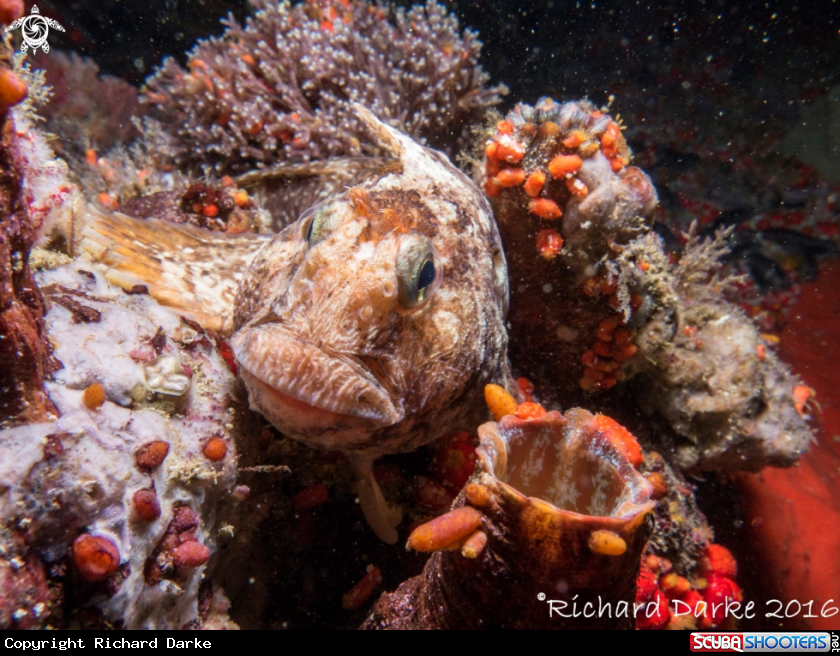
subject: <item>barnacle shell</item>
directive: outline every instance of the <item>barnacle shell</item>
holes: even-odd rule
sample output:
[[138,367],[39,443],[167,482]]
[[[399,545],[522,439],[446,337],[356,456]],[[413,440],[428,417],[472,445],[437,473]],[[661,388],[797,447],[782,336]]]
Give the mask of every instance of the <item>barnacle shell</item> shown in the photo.
[[[455,503],[456,507],[468,506],[483,513],[482,531],[488,536],[487,544],[475,558],[465,558],[459,550],[437,551],[427,563],[422,574],[402,584],[393,594],[383,594],[364,626],[368,628],[633,628],[632,605],[641,552],[651,532],[652,486],[598,428],[594,416],[583,409],[572,409],[564,415],[553,411],[536,420],[522,420],[512,416],[479,427],[479,460],[475,474]],[[549,602],[568,602],[563,614],[571,615],[574,602],[580,617],[549,616]],[[589,601],[598,610],[610,602],[613,613],[584,617],[581,612]],[[619,602],[626,602],[624,616],[616,617]]]
[[147,385],[152,391],[171,396],[182,396],[190,387],[190,378],[185,371],[176,357],[169,355],[161,355],[145,364],[144,371]]

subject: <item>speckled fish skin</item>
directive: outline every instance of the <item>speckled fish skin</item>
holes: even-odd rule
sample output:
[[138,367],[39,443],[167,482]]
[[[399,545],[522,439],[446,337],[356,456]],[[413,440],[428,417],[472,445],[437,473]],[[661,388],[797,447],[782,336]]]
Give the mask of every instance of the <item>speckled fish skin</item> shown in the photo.
[[[398,164],[301,217],[260,250],[243,278],[237,297],[232,345],[252,406],[285,434],[315,447],[345,452],[366,463],[384,454],[409,451],[457,428],[474,428],[486,416],[482,389],[489,382],[508,383],[506,316],[508,294],[507,269],[491,208],[480,190],[442,155],[381,124],[365,110],[358,109],[382,143],[398,157]],[[415,280],[422,251],[433,253],[436,277],[426,301],[414,309],[404,307],[406,281]],[[310,244],[307,238],[313,219],[316,223]]]

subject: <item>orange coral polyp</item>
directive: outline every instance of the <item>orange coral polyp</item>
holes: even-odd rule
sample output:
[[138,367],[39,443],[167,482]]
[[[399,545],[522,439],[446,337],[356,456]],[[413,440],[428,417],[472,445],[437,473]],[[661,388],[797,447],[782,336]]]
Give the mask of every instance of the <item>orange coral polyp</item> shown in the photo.
[[504,135],[512,135],[514,130],[513,125],[510,121],[502,120],[497,123],[497,130],[499,134]]
[[342,598],[342,606],[344,609],[351,610],[361,607],[368,599],[376,587],[382,583],[382,577],[381,572],[377,566],[369,565],[366,573],[358,583],[347,593]]
[[483,531],[477,530],[468,537],[461,547],[461,554],[466,558],[475,559],[482,553],[487,543],[487,536]]
[[203,450],[204,456],[208,459],[215,462],[222,460],[227,453],[227,446],[224,440],[219,437],[212,437],[206,444]]
[[462,542],[472,534],[481,526],[483,515],[477,510],[469,506],[465,506],[446,513],[416,528],[409,537],[407,544],[407,549],[424,552],[460,547]]
[[84,534],[75,539],[72,551],[74,564],[81,577],[90,582],[100,581],[108,577],[116,571],[119,566],[120,558],[118,547],[110,538],[98,535]]
[[568,175],[572,175],[578,172],[582,165],[582,159],[576,155],[558,155],[551,160],[548,166],[549,171],[555,179],[560,179],[564,178]]
[[503,135],[499,140],[496,152],[496,156],[501,160],[510,163],[515,163],[520,161],[524,158],[525,148],[514,139],[507,135]]
[[728,549],[718,544],[710,543],[706,548],[704,555],[700,561],[703,572],[707,574],[715,574],[733,579],[737,574],[737,563],[732,554]]
[[546,229],[541,231],[537,234],[536,241],[537,250],[544,259],[550,260],[555,258],[561,251],[563,247],[564,241],[555,229]]
[[532,402],[524,402],[518,406],[515,415],[517,418],[525,420],[537,419],[546,414],[546,411],[540,404]]
[[502,187],[512,187],[517,186],[523,183],[525,179],[525,171],[521,169],[506,168],[506,169],[501,170],[497,176],[497,180]]
[[90,410],[95,410],[102,406],[106,397],[104,387],[99,383],[93,383],[84,390],[83,397],[83,404]]
[[9,108],[22,102],[28,96],[28,87],[21,77],[12,71],[4,68],[0,70],[0,111],[4,111]]
[[597,335],[599,340],[607,342],[613,341],[613,335],[617,328],[622,325],[623,322],[620,316],[613,316],[602,320],[599,324]]
[[567,136],[563,140],[563,146],[571,150],[575,149],[581,145],[586,140],[586,136],[583,130],[577,129],[579,130],[574,130]]
[[626,541],[621,537],[612,531],[606,530],[596,530],[591,533],[588,542],[589,549],[594,553],[612,556],[619,556],[624,554],[627,549]]
[[630,462],[635,468],[639,467],[643,460],[643,456],[640,445],[636,439],[627,429],[611,418],[605,415],[595,415],[594,419],[597,430],[607,437],[610,441]]
[[587,196],[589,192],[587,185],[578,178],[568,178],[566,181],[566,186],[573,195],[583,198]]
[[543,219],[550,220],[554,220],[560,218],[563,213],[557,203],[550,199],[542,198],[534,198],[529,203],[529,211]]
[[516,413],[518,405],[512,395],[507,392],[503,387],[495,384],[489,384],[485,386],[485,398],[489,409],[495,421],[499,421],[502,417]]
[[540,171],[535,171],[529,175],[524,185],[524,189],[527,195],[531,197],[535,197],[538,196],[544,186],[546,177],[544,172]]

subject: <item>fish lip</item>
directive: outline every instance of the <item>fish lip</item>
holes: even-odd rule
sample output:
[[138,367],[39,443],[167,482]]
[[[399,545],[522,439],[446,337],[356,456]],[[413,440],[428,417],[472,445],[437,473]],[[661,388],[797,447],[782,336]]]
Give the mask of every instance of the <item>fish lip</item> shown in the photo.
[[375,426],[390,426],[404,419],[402,404],[395,402],[388,390],[372,371],[360,359],[344,354],[333,355],[316,346],[277,323],[268,323],[239,330],[231,339],[231,347],[238,365],[265,387],[279,393],[271,395],[273,403],[290,407],[283,397],[290,397],[297,411],[325,412],[357,418]]

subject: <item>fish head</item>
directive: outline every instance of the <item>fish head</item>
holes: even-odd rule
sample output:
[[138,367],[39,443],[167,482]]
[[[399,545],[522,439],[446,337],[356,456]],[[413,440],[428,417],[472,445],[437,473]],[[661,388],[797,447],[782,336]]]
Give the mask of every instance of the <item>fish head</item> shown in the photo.
[[480,398],[484,384],[498,378],[507,367],[504,320],[507,304],[507,269],[490,207],[478,189],[443,156],[376,122],[398,156],[398,164],[374,179],[312,208],[260,250],[243,279],[239,290],[232,347],[252,405],[283,433],[317,447],[353,452],[372,457],[391,452],[409,450],[446,432],[459,420],[470,421],[467,408]]

